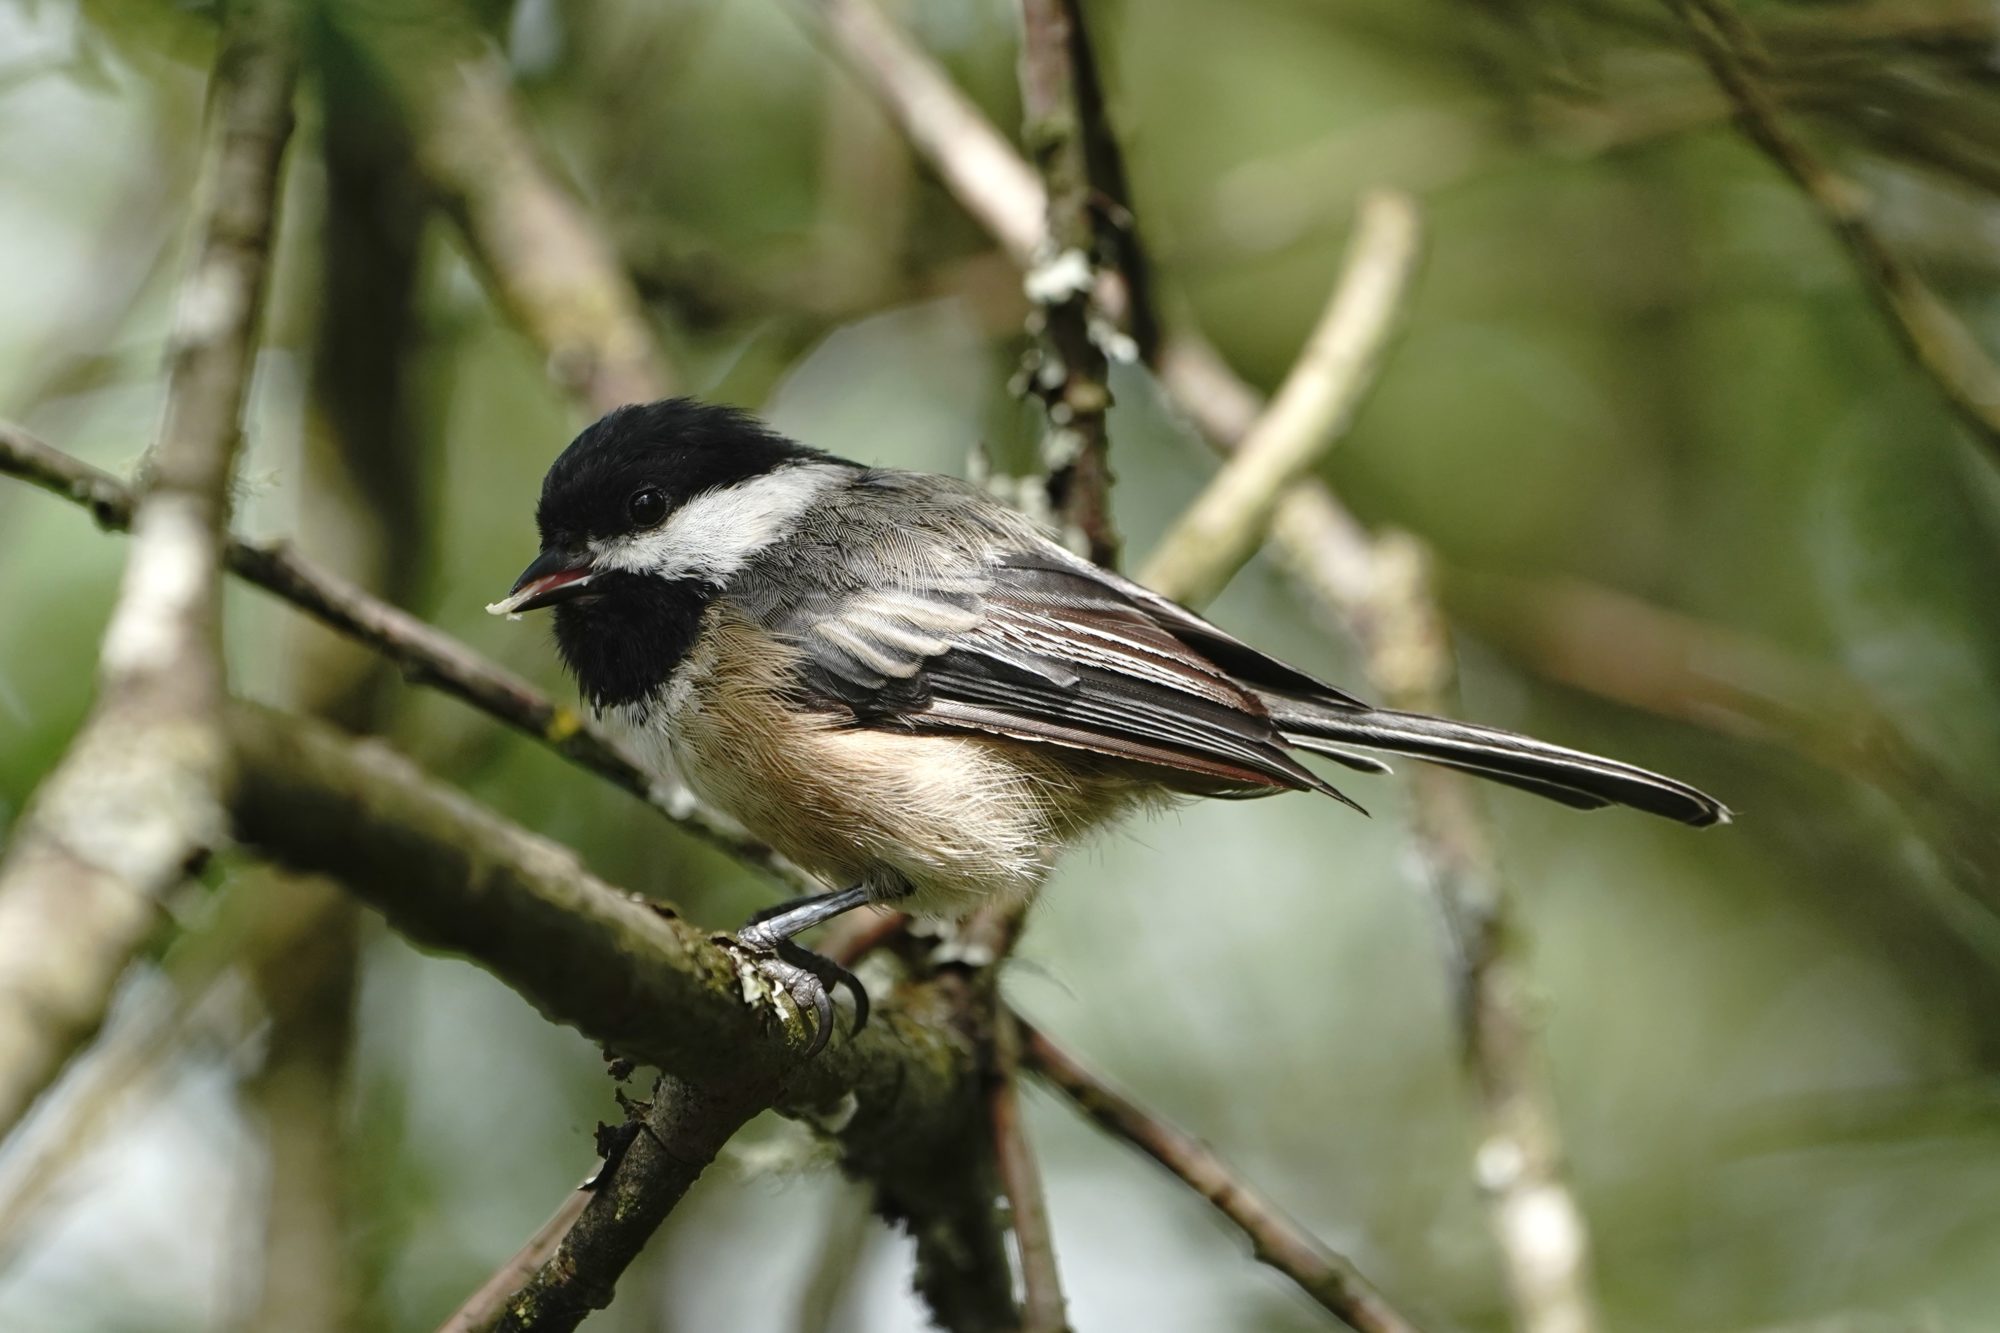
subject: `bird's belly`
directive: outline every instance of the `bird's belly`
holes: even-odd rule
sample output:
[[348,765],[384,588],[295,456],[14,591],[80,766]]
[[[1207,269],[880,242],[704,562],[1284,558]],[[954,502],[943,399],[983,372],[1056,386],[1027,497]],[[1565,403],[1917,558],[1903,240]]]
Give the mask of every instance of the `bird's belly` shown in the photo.
[[1019,901],[1037,888],[1064,847],[1140,799],[1141,784],[1099,766],[1092,757],[996,737],[968,734],[912,734],[845,725],[836,716],[795,712],[767,691],[714,676],[686,692],[664,728],[675,767],[693,790],[832,888],[864,884],[876,898],[921,914],[957,916],[987,901]]

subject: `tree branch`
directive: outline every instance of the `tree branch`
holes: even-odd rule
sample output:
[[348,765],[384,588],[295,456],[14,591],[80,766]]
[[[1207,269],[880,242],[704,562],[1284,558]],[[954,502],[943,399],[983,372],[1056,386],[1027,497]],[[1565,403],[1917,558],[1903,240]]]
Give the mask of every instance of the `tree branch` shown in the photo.
[[529,133],[504,63],[455,8],[418,5],[401,8],[382,6],[335,14],[361,46],[375,54],[409,126],[420,169],[437,201],[455,222],[494,299],[541,351],[551,379],[594,414],[673,393],[673,376],[642,306],[611,245],[568,187],[556,177]]
[[993,1129],[997,1170],[1009,1203],[1024,1294],[1020,1327],[1024,1333],[1067,1333],[1068,1325],[1053,1236],[1038,1167],[1023,1124],[1018,1074],[1021,1058],[1021,1025],[1009,1010],[997,1008],[993,1017],[994,1037],[987,1106]]
[[[1533,1333],[1590,1328],[1593,1322],[1588,1291],[1587,1240],[1579,1210],[1561,1180],[1559,1141],[1518,976],[1520,935],[1485,847],[1483,825],[1461,779],[1442,770],[1420,771],[1412,789],[1417,816],[1413,842],[1460,940],[1477,941],[1476,953],[1460,947],[1454,981],[1463,996],[1462,1028],[1488,1134],[1479,1156],[1479,1177],[1496,1200],[1495,1227],[1518,1306]],[[1415,647],[1418,676],[1449,680],[1449,650],[1434,600],[1423,580],[1398,577],[1394,559],[1383,562],[1365,527],[1318,481],[1305,480],[1287,490],[1273,520],[1273,543],[1309,603],[1363,644],[1372,684],[1394,702],[1407,667],[1397,654]],[[838,56],[872,89],[949,187],[972,176],[979,189],[960,198],[972,215],[988,225],[1042,203],[1011,169],[973,171],[972,160],[986,161],[997,134],[962,122],[951,135],[937,135],[909,122],[910,96],[898,80],[944,81],[934,65],[863,0],[834,0],[840,7],[867,15],[852,25],[828,27]],[[1167,396],[1222,453],[1236,449],[1264,412],[1263,400],[1196,331],[1164,325],[1150,364]],[[994,232],[1018,262],[1029,263],[1041,238]],[[1473,922],[1462,909],[1482,897],[1494,905]],[[994,197],[1008,187],[1022,195],[1011,201]]]
[[[223,556],[229,570],[384,656],[414,682],[439,690],[542,743],[566,759],[638,797],[687,832],[804,893],[817,887],[797,868],[679,790],[656,778],[603,730],[576,710],[555,704],[524,679],[487,660],[456,639],[294,552],[287,543],[230,537]],[[115,478],[56,449],[14,425],[0,421],[0,474],[12,475],[85,507],[106,530],[123,531],[130,526],[134,504],[130,491]]]
[[1040,1031],[1019,1020],[1024,1063],[1113,1136],[1125,1140],[1192,1188],[1242,1231],[1251,1242],[1256,1259],[1284,1275],[1321,1306],[1362,1333],[1415,1333],[1415,1328],[1344,1258],[1331,1252],[1247,1184],[1205,1144],[1164,1121],[1120,1093]]
[[793,11],[860,79],[960,203],[1024,270],[1032,265],[1047,236],[1046,200],[1040,180],[1011,144],[926,53],[867,0],[792,0]]
[[1279,391],[1205,489],[1183,513],[1152,555],[1139,580],[1166,596],[1197,606],[1213,599],[1265,541],[1284,496],[1341,439],[1368,390],[1400,316],[1420,251],[1421,221],[1414,201],[1400,192],[1376,191],[1363,198],[1344,272],[1319,321]]
[[564,1198],[561,1204],[512,1257],[500,1266],[439,1328],[436,1333],[490,1333],[507,1311],[512,1298],[548,1262],[594,1197],[593,1188],[604,1166],[600,1163],[599,1171]]
[[632,1137],[594,1181],[579,1216],[532,1278],[510,1297],[497,1327],[501,1333],[569,1333],[592,1311],[609,1306],[619,1277],[731,1136],[768,1103],[770,1089],[738,1084],[704,1090],[670,1075],[660,1076],[644,1115],[631,1122]]
[[379,742],[352,741],[320,724],[237,703],[227,719],[245,776],[234,810],[239,838],[282,865],[338,879],[412,941],[429,949],[466,956],[496,975],[547,1015],[626,1055],[702,1085],[779,1079],[775,1105],[794,1114],[811,1114],[852,1094],[858,1100],[841,1140],[899,1160],[910,1134],[969,1097],[969,1054],[953,1032],[933,1022],[922,991],[881,1007],[864,1032],[801,1064],[787,1048],[805,1041],[791,1008],[712,936],[681,920],[669,907],[617,891],[583,870],[572,852],[509,823],[461,793],[436,783]]
[[1742,133],[1794,181],[1845,248],[1871,298],[1910,358],[1932,380],[1959,421],[1996,460],[2000,460],[2000,371],[1969,330],[1901,258],[1869,221],[1864,189],[1828,166],[1784,122],[1776,100],[1759,75],[1768,62],[1759,39],[1726,0],[1667,0],[1682,21],[1696,51],[1734,107]]
[[982,1124],[973,1047],[958,1027],[959,1004],[942,982],[910,986],[877,1008],[869,1027],[802,1063],[791,1052],[805,1038],[790,1010],[754,970],[742,969],[724,944],[679,920],[667,907],[620,893],[585,872],[570,852],[507,823],[463,795],[433,783],[379,743],[349,741],[321,726],[239,704],[228,715],[246,778],[235,809],[240,837],[291,868],[334,876],[420,946],[468,957],[500,978],[550,1018],[701,1089],[770,1089],[763,1101],[827,1128],[838,1139],[847,1169],[877,1183],[885,1211],[924,1241],[956,1217],[964,1202],[956,1183],[967,1157],[967,1132]]
[[294,6],[277,1],[232,9],[224,26],[208,120],[203,212],[195,261],[183,283],[169,366],[167,410],[134,521],[135,539],[103,647],[97,704],[64,759],[37,792],[0,867],[0,1130],[9,1129],[101,1022],[117,979],[156,924],[161,897],[180,883],[223,828],[231,771],[218,717],[224,690],[220,650],[218,547],[227,524],[229,489],[261,306],[297,62]]
[[1101,117],[1094,64],[1086,28],[1073,0],[1022,0],[1023,40],[1019,63],[1025,120],[1024,137],[1044,183],[1046,218],[1036,258],[1024,285],[1036,308],[1029,327],[1036,340],[1023,364],[1028,388],[1043,402],[1047,419],[1041,450],[1051,513],[1062,531],[1079,535],[1091,560],[1109,567],[1117,562],[1118,540],[1110,509],[1111,477],[1106,415],[1112,402],[1104,340],[1117,336],[1114,326],[1093,307],[1106,249],[1100,238],[1099,183],[1094,179],[1085,128],[1086,116]]

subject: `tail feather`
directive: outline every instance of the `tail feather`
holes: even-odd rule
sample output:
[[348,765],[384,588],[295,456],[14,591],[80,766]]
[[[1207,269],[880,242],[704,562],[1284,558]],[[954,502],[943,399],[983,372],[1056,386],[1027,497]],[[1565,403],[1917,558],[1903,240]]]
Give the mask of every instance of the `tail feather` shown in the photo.
[[1422,715],[1385,710],[1347,711],[1319,708],[1289,700],[1269,699],[1273,717],[1288,745],[1349,760],[1342,748],[1351,747],[1403,754],[1510,785],[1581,809],[1620,804],[1696,826],[1728,822],[1731,813],[1721,803],[1685,783],[1625,763],[1494,728]]

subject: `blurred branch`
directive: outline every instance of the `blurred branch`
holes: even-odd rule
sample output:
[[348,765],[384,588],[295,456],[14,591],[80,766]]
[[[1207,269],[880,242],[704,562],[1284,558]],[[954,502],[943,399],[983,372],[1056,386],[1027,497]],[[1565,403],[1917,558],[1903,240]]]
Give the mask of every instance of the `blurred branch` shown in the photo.
[[512,1257],[500,1266],[439,1328],[437,1333],[489,1333],[507,1312],[511,1299],[548,1262],[594,1197],[593,1190],[603,1171],[603,1163],[591,1177],[565,1197],[561,1204]]
[[589,1187],[587,1202],[546,1261],[509,1301],[497,1326],[501,1333],[568,1333],[592,1311],[609,1306],[617,1279],[729,1138],[768,1102],[769,1089],[738,1083],[704,1089],[663,1073],[644,1112],[627,1126],[631,1136]]
[[988,1109],[993,1130],[997,1171],[1009,1204],[1024,1294],[1020,1327],[1024,1333],[1067,1333],[1068,1326],[1055,1249],[1040,1174],[1023,1124],[1018,1073],[1021,1057],[1021,1026],[1009,1010],[995,1010],[992,1060],[989,1075]]
[[274,936],[245,942],[234,929],[182,935],[162,960],[158,981],[166,994],[143,991],[144,1003],[117,1003],[99,1037],[69,1065],[64,1074],[7,1142],[7,1169],[0,1181],[0,1271],[13,1270],[27,1248],[51,1233],[50,1209],[67,1198],[62,1187],[97,1147],[130,1125],[137,1108],[160,1096],[175,1057],[191,1045],[231,1046],[248,1037],[252,1020],[241,1003],[234,1003],[225,980],[246,949],[290,946]]
[[[1415,845],[1451,924],[1463,1036],[1485,1123],[1478,1177],[1495,1201],[1495,1227],[1518,1309],[1529,1333],[1572,1333],[1595,1325],[1588,1290],[1588,1242],[1580,1212],[1562,1180],[1559,1141],[1520,975],[1520,934],[1485,842],[1483,824],[1461,778],[1420,765],[1412,787],[1416,812]],[[1372,684],[1396,706],[1447,712],[1442,687],[1450,678],[1450,653],[1439,612],[1425,580],[1406,577],[1397,542],[1381,548],[1323,484],[1307,479],[1289,488],[1276,511],[1271,534],[1283,562],[1309,600],[1363,644]],[[974,143],[986,155],[998,135],[970,128],[951,138],[932,135],[908,117],[910,83],[944,81],[934,65],[862,0],[841,0],[841,7],[867,16],[855,29],[831,28],[837,53],[876,93],[948,185],[972,177],[980,191],[960,198],[979,220],[1011,215],[994,191],[1019,185],[1021,174],[1007,170],[979,171],[955,156]],[[1198,332],[1161,322],[1162,336],[1149,361],[1164,391],[1219,451],[1239,447],[1264,412],[1263,400]],[[1022,237],[998,236],[1020,263],[1030,263],[1040,244],[1021,246]],[[1014,208],[1042,202],[1024,189]],[[885,48],[897,51],[894,62],[879,58]]]
[[[431,458],[412,403],[426,210],[410,154],[372,69],[323,18],[312,29],[323,216],[319,222],[311,370],[297,464],[302,502],[294,518],[302,542],[330,557],[357,585],[402,602],[423,584],[431,538]],[[259,1278],[252,1302],[236,1321],[243,1330],[331,1333],[382,1321],[382,1312],[365,1308],[373,1286],[356,1281],[351,1205],[356,1167],[347,1096],[363,940],[361,907],[332,882],[256,868],[227,885],[232,904],[252,921],[251,940],[279,933],[289,946],[262,948],[244,963],[268,1021],[258,1066],[243,1090],[266,1150]],[[393,722],[392,673],[383,657],[309,619],[264,609],[280,622],[274,637],[288,706],[351,731],[387,731]]]
[[[1445,922],[1463,1055],[1478,1095],[1481,1137],[1476,1156],[1476,1179],[1493,1205],[1494,1225],[1519,1318],[1526,1333],[1582,1333],[1597,1326],[1590,1288],[1590,1245],[1585,1219],[1568,1185],[1551,1089],[1525,964],[1525,939],[1469,780],[1444,768],[1411,765],[1415,845]],[[1448,628],[1437,608],[1425,549],[1412,537],[1391,532],[1356,550],[1345,531],[1328,530],[1314,574],[1323,581],[1326,605],[1339,607],[1365,647],[1367,675],[1389,708],[1448,715],[1456,704],[1455,669]]]
[[262,1135],[267,1164],[261,1211],[261,1260],[253,1304],[236,1325],[248,1333],[282,1326],[290,1333],[336,1333],[355,1326],[358,1285],[351,1280],[348,1248],[350,1167],[346,1099],[361,946],[360,915],[353,901],[324,880],[278,874],[259,867],[229,887],[258,919],[259,934],[279,934],[283,943],[263,947],[245,961],[265,1018],[262,1063],[243,1091]]
[[275,0],[229,11],[221,38],[206,134],[205,199],[196,257],[183,286],[170,360],[167,407],[144,494],[136,506],[133,549],[102,649],[98,701],[66,756],[37,792],[0,867],[0,1130],[11,1128],[81,1043],[98,1030],[117,979],[157,923],[161,897],[182,881],[224,828],[231,766],[219,719],[225,684],[220,656],[219,553],[262,299],[297,63],[293,5]]
[[409,126],[420,169],[438,201],[453,219],[497,303],[543,353],[548,373],[561,389],[598,415],[622,404],[653,400],[673,392],[673,377],[644,311],[610,245],[567,185],[555,176],[528,130],[504,61],[454,8],[418,5],[402,10],[377,5],[347,20],[356,43],[375,54]]
[[1887,243],[1869,220],[1867,197],[1859,185],[1831,169],[1785,124],[1775,99],[1762,80],[1769,61],[1757,36],[1725,0],[1667,0],[1683,22],[1694,47],[1736,109],[1739,127],[1803,192],[1848,253],[1873,300],[1913,361],[1933,381],[1959,420],[1996,459],[2000,459],[2000,371],[1967,328]]
[[796,1333],[832,1333],[866,1268],[869,1251],[881,1231],[869,1225],[873,1222],[869,1192],[855,1181],[837,1181],[835,1194],[827,1201],[821,1234],[798,1299],[793,1326]]
[[1421,222],[1415,201],[1400,192],[1376,191],[1364,197],[1341,279],[1281,389],[1203,491],[1180,516],[1150,558],[1139,580],[1167,596],[1197,606],[1212,600],[1264,543],[1285,493],[1308,474],[1345,433],[1369,387],[1403,309],[1420,250]]
[[1100,199],[1122,209],[1124,201],[1111,199],[1093,175],[1090,126],[1101,127],[1104,114],[1088,32],[1074,0],[1022,0],[1023,42],[1019,60],[1025,138],[1044,185],[1047,218],[1024,286],[1035,305],[1029,331],[1035,339],[1023,367],[1028,389],[1043,402],[1047,418],[1041,451],[1052,518],[1063,533],[1079,535],[1091,560],[1107,567],[1116,564],[1119,544],[1110,508],[1111,474],[1105,416],[1111,404],[1105,343],[1117,337],[1115,326],[1093,307],[1106,249],[1100,238]]
[[1024,1063],[1108,1132],[1139,1149],[1197,1192],[1250,1239],[1256,1259],[1284,1275],[1321,1306],[1362,1333],[1415,1333],[1415,1329],[1345,1258],[1328,1250],[1244,1181],[1207,1146],[1128,1099],[1041,1032],[1019,1020]]
[[[535,739],[573,763],[626,790],[693,835],[784,883],[808,892],[815,886],[790,863],[652,774],[597,725],[573,709],[556,705],[527,682],[426,622],[372,596],[350,582],[310,562],[281,541],[254,541],[231,537],[223,554],[229,570],[381,654],[417,683],[435,688]],[[120,532],[132,524],[132,492],[115,478],[56,449],[17,427],[0,421],[0,470],[88,508],[101,527]]]
[[2000,886],[2000,822],[1992,802],[1931,756],[1881,700],[1843,671],[1792,655],[1774,644],[1575,579],[1532,584],[1479,575],[1475,595],[1451,598],[1474,631],[1546,678],[1615,702],[1735,738],[1783,746],[1817,764],[1879,790],[1900,808],[1967,901],[1985,906],[1975,919],[1946,903],[1946,918],[1989,957],[1996,884]]
[[869,0],[790,0],[794,12],[857,74],[963,207],[995,238],[1019,267],[1031,267],[1045,242],[1047,204],[1041,182],[1008,140],[934,62]]

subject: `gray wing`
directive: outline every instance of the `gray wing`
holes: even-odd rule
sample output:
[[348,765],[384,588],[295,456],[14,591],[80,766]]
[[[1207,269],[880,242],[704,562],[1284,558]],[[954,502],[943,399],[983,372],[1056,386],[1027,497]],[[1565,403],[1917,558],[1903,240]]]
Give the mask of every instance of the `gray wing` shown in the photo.
[[[727,594],[735,605],[801,650],[800,693],[810,704],[843,712],[857,725],[903,730],[984,733],[1068,746],[1154,767],[1166,781],[1208,793],[1252,794],[1276,788],[1339,792],[1293,759],[1259,692],[1297,693],[1339,707],[1346,697],[1247,646],[1183,608],[1072,556],[1020,516],[966,486],[920,474],[867,471],[740,577]],[[1356,766],[1380,769],[1372,759],[1335,755]]]

